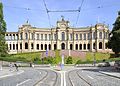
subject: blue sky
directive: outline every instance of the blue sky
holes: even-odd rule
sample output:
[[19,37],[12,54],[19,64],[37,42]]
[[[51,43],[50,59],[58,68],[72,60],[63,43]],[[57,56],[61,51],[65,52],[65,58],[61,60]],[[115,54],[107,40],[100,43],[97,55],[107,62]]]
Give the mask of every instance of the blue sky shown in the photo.
[[[103,22],[108,25],[109,23],[110,29],[112,29],[112,25],[114,22],[117,16],[117,13],[120,9],[120,0],[84,0],[84,1],[79,17],[77,24],[76,24],[78,12],[67,12],[49,13],[50,17],[50,22],[52,26],[54,26],[56,25],[56,21],[61,19],[61,15],[63,15],[65,19],[70,21],[70,26],[79,27],[83,27],[93,25],[95,25],[99,19],[99,23],[103,23]],[[39,27],[46,27],[50,28],[50,27],[46,11],[45,12],[45,7],[43,3],[43,0],[2,0],[2,1],[4,8],[4,17],[7,24],[7,31],[11,32],[15,32],[18,31],[18,26],[22,25],[23,24],[29,19],[29,21],[32,26]],[[46,4],[47,4],[47,8],[50,10],[76,10],[80,7],[82,0],[45,0]],[[31,10],[27,10],[28,7]]]

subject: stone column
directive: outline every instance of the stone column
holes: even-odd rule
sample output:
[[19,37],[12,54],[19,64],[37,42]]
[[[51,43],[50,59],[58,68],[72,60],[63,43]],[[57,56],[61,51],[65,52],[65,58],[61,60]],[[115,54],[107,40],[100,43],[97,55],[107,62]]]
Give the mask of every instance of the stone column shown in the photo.
[[102,37],[103,35],[103,50],[105,50],[105,40],[104,36],[105,32],[105,28],[103,31]]
[[93,34],[92,29],[90,35],[91,35],[90,44],[90,51],[93,51]]

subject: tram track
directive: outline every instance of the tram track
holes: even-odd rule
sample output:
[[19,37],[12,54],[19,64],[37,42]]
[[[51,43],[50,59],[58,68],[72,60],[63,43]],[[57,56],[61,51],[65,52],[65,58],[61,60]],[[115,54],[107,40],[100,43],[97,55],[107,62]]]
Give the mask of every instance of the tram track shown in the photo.
[[[52,83],[52,86],[57,86],[57,79],[58,79],[58,74],[55,71],[52,71],[52,70],[51,71],[48,71],[48,70],[44,70],[46,72],[46,75],[41,79],[34,86],[43,86],[41,85],[42,82],[43,84],[47,84],[46,82],[47,82],[47,79],[51,80],[53,83]],[[52,78],[50,76],[54,76],[50,74],[50,72],[53,73],[56,75],[54,77],[56,78],[53,81]],[[48,83],[50,83],[48,82]],[[50,86],[51,86],[51,85]]]
[[[82,80],[82,82],[84,82],[86,85],[82,85],[82,83],[81,83],[81,86],[92,86],[92,84],[88,82],[86,79],[83,78],[78,72],[79,72],[79,70],[77,70],[77,71],[73,70],[73,71],[70,71],[68,72],[68,78],[71,86],[77,86],[77,85],[75,85],[75,82],[73,82],[73,80],[70,77],[71,74],[76,74],[78,76],[79,80]],[[78,79],[77,79],[78,80]],[[77,83],[77,82],[76,83]]]

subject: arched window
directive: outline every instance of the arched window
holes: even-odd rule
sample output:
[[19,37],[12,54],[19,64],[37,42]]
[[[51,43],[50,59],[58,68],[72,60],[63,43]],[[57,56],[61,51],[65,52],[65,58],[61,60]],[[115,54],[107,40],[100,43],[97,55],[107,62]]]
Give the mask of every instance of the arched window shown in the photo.
[[74,45],[70,44],[70,50],[73,50],[73,46]]
[[11,51],[11,44],[9,44],[10,48]]
[[84,44],[84,50],[86,50],[86,44]]
[[28,49],[28,43],[25,43],[25,49]]
[[49,43],[49,50],[51,50],[51,45]]
[[27,41],[28,37],[28,34],[26,32],[25,34],[25,38]]
[[102,32],[99,33],[99,38],[102,39]]
[[15,44],[13,44],[13,50],[15,50]]
[[45,44],[45,50],[47,50],[47,44]]
[[18,44],[16,44],[16,50],[18,50]]
[[105,49],[107,49],[108,45],[108,43],[105,43]]
[[57,48],[57,45],[55,43],[54,45],[54,50],[58,49]]
[[95,42],[93,45],[93,49],[95,49]]
[[88,44],[87,47],[88,51],[90,48],[90,44]]
[[43,44],[41,44],[41,50],[43,50]]
[[82,44],[79,45],[79,50],[82,50]]
[[76,50],[78,50],[78,44],[76,44],[75,48],[76,46]]
[[39,44],[37,44],[37,50],[39,50]]
[[99,45],[99,49],[102,49],[102,42],[100,42]]
[[20,43],[20,49],[22,49],[22,43]]
[[62,32],[62,41],[66,40],[65,39],[65,34],[66,33]]
[[65,44],[63,42],[61,45],[61,49],[64,50],[65,48]]
[[34,47],[32,42],[31,45],[31,49],[35,48]]

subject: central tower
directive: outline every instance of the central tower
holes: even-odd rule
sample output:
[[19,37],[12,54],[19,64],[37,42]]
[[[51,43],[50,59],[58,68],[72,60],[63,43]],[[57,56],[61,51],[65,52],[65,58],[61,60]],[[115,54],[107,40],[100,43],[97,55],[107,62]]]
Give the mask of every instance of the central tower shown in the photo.
[[57,41],[57,45],[60,45],[56,47],[58,48],[56,49],[63,49],[61,50],[68,49],[67,45],[68,37],[68,33],[69,21],[65,21],[63,16],[61,16],[61,20],[59,21],[57,21],[56,33],[57,33],[58,40]]

